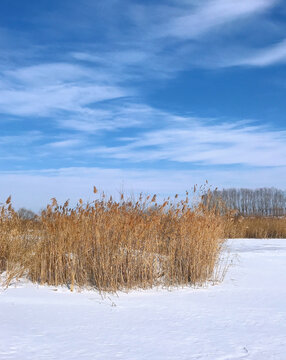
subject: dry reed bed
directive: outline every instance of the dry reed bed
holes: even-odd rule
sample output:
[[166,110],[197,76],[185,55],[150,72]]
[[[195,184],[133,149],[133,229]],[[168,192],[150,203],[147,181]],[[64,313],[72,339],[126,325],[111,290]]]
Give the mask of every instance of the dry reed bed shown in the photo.
[[286,238],[286,217],[264,217],[260,216],[252,217],[232,217],[225,220],[225,230],[226,228],[225,236],[228,238]]
[[52,204],[48,206],[35,221],[23,221],[12,208],[10,197],[0,209],[0,272],[5,272],[7,285],[12,279],[24,276],[34,282],[52,285],[67,285],[72,289],[76,286],[82,287],[91,286],[101,291],[113,291],[152,287],[159,284],[163,286],[192,285],[202,285],[216,274],[220,266],[219,260],[224,241],[225,226],[223,218],[205,207],[201,202],[194,207],[189,204],[188,192],[186,198],[180,201],[167,199],[163,204],[156,204],[156,196],[143,198],[142,195],[136,200],[125,199],[123,193],[120,200],[107,199],[103,194],[90,204],[83,204],[81,199],[75,208],[70,208],[67,201],[62,207],[58,205],[56,199],[52,199]]

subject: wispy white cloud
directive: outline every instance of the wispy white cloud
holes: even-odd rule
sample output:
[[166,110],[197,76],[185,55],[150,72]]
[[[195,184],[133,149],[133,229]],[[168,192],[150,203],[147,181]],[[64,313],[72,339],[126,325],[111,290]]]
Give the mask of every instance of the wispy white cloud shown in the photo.
[[130,140],[126,139],[122,145],[98,147],[88,151],[100,154],[105,157],[130,161],[137,163],[149,161],[155,162],[160,160],[184,163],[207,165],[233,165],[238,164],[252,166],[286,166],[286,160],[284,155],[286,152],[286,131],[274,131],[262,126],[238,122],[228,123],[221,123],[215,124],[204,119],[197,118],[179,117],[180,121],[174,118],[170,114],[166,114],[166,123],[162,125],[162,129],[152,130],[148,130],[140,133],[140,135]]
[[[95,48],[94,44],[84,47],[77,43],[66,62],[46,63],[4,71],[0,79],[0,111],[17,115],[47,116],[52,112],[84,107],[94,102],[132,95],[133,91],[125,84],[131,80],[136,81],[148,78],[163,78],[175,76],[177,72],[196,66],[211,67],[221,67],[269,64],[280,60],[284,55],[283,43],[280,47],[272,49],[271,54],[262,50],[250,57],[227,58],[233,46],[233,40],[231,36],[224,41],[219,40],[216,50],[211,52],[215,34],[223,37],[227,33],[246,31],[243,20],[247,18],[255,19],[278,4],[280,0],[204,0],[200,1],[173,1],[164,6],[156,4],[137,4],[127,1],[124,5],[126,19],[132,26],[128,27],[128,36],[115,27],[114,22],[108,22],[108,29],[114,35],[105,46],[102,42]],[[97,6],[84,2],[85,9],[96,16],[99,10]],[[91,32],[94,27],[94,21],[89,21],[83,26]],[[107,1],[106,9],[117,9],[118,4]],[[241,52],[245,53],[248,45],[247,38]],[[49,30],[54,33],[57,23],[52,22],[53,28]],[[113,10],[112,15],[116,16],[117,11]],[[45,46],[41,49],[45,53]],[[62,15],[57,14],[57,19]],[[42,19],[45,24],[47,19]]]
[[126,49],[109,51],[104,53],[95,54],[91,54],[86,52],[74,52],[71,54],[75,59],[95,63],[103,64],[104,66],[108,66],[112,65],[113,66],[132,65],[136,64],[137,65],[142,63],[149,59],[151,54],[144,50],[139,48],[130,50]]
[[[225,25],[252,15],[256,15],[270,8],[278,2],[275,0],[208,0],[197,3],[195,7],[191,7],[189,10],[184,7],[184,15],[177,16],[169,21],[158,33],[162,36],[170,36],[187,39],[194,39],[214,29],[222,28]],[[185,13],[189,11],[189,15]]]
[[[128,33],[128,38],[119,32],[118,38],[111,50],[110,48],[98,50],[75,51],[71,54],[77,60],[104,66],[116,77],[116,74],[125,74],[125,79],[152,78],[166,78],[174,76],[179,72],[195,67],[220,68],[234,66],[261,66],[279,61],[284,55],[284,43],[280,44],[277,48],[256,50],[261,44],[261,36],[255,32],[256,27],[261,27],[269,38],[273,32],[273,39],[284,34],[284,30],[282,26],[275,25],[275,31],[273,30],[274,26],[267,16],[276,5],[280,4],[281,0],[204,0],[200,1],[173,1],[164,6],[156,4],[150,4],[138,5],[127,3],[129,18],[133,25],[132,29]],[[245,38],[242,42],[238,34]]]
[[3,145],[7,146],[8,145],[18,146],[21,145],[27,145],[40,140],[43,138],[43,134],[39,131],[35,130],[31,131],[26,131],[22,133],[19,135],[0,135],[0,146]]
[[269,66],[275,64],[282,63],[286,63],[286,40],[284,40],[269,47],[258,50],[252,54],[239,59],[234,60],[228,65],[241,65],[263,67]]
[[[66,119],[58,121],[58,126],[61,130],[57,136],[51,134],[45,136],[37,134],[35,136],[7,137],[0,138],[0,142],[6,146],[8,140],[10,145],[16,144],[24,146],[25,142],[34,140],[33,147],[37,157],[46,156],[50,158],[57,156],[56,149],[60,149],[61,158],[72,156],[85,164],[103,159],[115,161],[119,160],[126,164],[137,164],[141,163],[152,168],[158,161],[162,161],[166,164],[170,163],[185,164],[192,166],[231,166],[236,165],[258,167],[281,167],[286,166],[286,131],[271,130],[269,127],[260,125],[252,121],[222,121],[218,119],[209,119],[172,114],[143,104],[127,103],[111,104],[102,110],[92,110],[87,114],[82,113],[82,119]],[[129,128],[131,131],[127,137],[124,128]],[[42,136],[41,143],[36,141]],[[74,132],[65,134],[65,130]],[[96,138],[92,135],[96,134]]]
[[129,101],[122,101],[120,104],[116,103],[106,104],[101,108],[97,107],[96,109],[84,109],[79,113],[69,117],[70,118],[65,118],[58,121],[59,127],[63,128],[91,134],[99,131],[100,130],[112,131],[116,129],[129,128],[145,128],[156,124],[157,120],[162,120],[162,117],[166,117],[166,112],[154,111],[153,107],[143,104]]
[[0,160],[4,161],[9,164],[23,163],[29,159],[29,154],[31,150],[35,147],[37,148],[41,142],[44,138],[44,135],[39,131],[25,131],[20,134],[10,135],[0,135]]
[[45,116],[54,114],[60,111],[68,111],[75,113],[88,109],[89,105],[97,102],[114,99],[126,96],[131,93],[129,89],[121,87],[109,81],[107,74],[94,71],[82,66],[76,66],[66,63],[54,64],[52,63],[6,71],[2,75],[2,82],[0,88],[0,112],[12,115],[25,116]]
[[[67,82],[71,83],[85,79],[86,80],[90,80],[97,75],[96,79],[98,79],[98,74],[90,70],[74,64],[66,63],[58,63],[46,63],[24,67],[21,67],[10,70],[3,71],[3,77],[6,82],[20,86],[34,86],[36,87],[50,85],[59,85]],[[102,78],[99,80],[103,80]]]
[[47,144],[46,146],[54,149],[58,149],[71,148],[76,147],[82,144],[82,141],[79,139],[69,139],[67,140],[55,141]]
[[58,111],[70,111],[75,112],[84,106],[101,101],[122,97],[127,94],[122,90],[113,87],[97,85],[91,86],[86,86],[74,85],[72,86],[49,86],[41,88],[20,90],[0,90],[0,111],[7,114],[23,116],[40,116],[40,117],[54,114]]

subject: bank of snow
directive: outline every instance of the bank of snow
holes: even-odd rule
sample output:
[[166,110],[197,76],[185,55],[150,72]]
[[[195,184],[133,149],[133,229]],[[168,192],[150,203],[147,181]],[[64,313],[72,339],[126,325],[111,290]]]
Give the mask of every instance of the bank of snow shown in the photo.
[[18,284],[0,293],[0,360],[30,360],[53,359],[61,360],[122,359],[126,360],[157,359],[193,359],[228,360],[232,359],[279,360],[286,359],[286,240],[262,240],[243,239],[229,241],[231,252],[236,255],[234,263],[222,284],[198,289],[191,288],[168,290],[135,291],[128,294],[119,293],[119,297],[109,296],[103,299],[98,293],[92,292],[73,293],[51,287],[39,287],[26,283]]

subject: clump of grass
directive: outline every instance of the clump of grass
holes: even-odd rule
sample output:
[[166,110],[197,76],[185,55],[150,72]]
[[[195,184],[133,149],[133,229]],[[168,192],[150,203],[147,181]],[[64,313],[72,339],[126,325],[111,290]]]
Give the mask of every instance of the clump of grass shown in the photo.
[[143,197],[141,194],[138,199],[130,200],[121,193],[121,199],[117,201],[104,195],[98,195],[95,187],[94,192],[97,198],[91,203],[85,204],[80,200],[74,209],[70,207],[68,201],[60,206],[55,198],[35,220],[24,220],[12,209],[10,197],[0,208],[0,272],[6,272],[7,285],[14,278],[25,276],[33,282],[52,285],[68,285],[72,291],[75,286],[84,287],[91,286],[101,291],[114,291],[138,288],[148,288],[159,284],[163,286],[194,285],[201,285],[210,280],[217,271],[225,233],[224,219],[213,210],[209,209],[201,202],[194,205],[190,203],[188,192],[184,199],[179,201],[177,196],[172,200],[168,199],[162,203],[157,203],[156,195]]

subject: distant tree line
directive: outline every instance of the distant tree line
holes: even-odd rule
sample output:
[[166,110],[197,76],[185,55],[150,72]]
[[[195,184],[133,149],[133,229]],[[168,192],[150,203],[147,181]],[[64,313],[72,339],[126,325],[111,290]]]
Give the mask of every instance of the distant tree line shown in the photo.
[[248,216],[281,216],[286,215],[286,192],[282,190],[274,188],[261,188],[257,189],[235,188],[228,189],[216,190],[210,192],[208,197],[204,197],[210,207],[215,207],[221,211],[224,209],[237,210],[239,215]]

